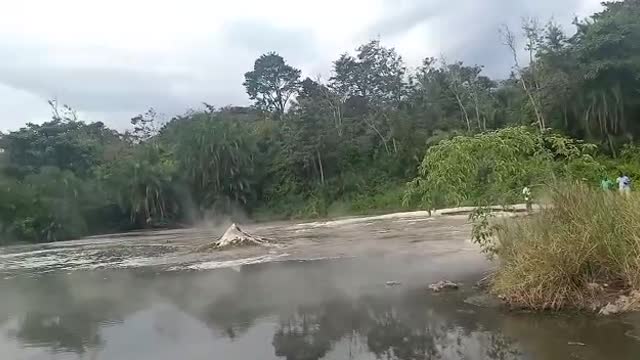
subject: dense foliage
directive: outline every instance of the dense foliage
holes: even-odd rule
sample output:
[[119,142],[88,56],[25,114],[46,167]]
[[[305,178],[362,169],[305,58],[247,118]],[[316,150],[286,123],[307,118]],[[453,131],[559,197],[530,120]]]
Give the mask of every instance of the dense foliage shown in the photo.
[[[625,171],[633,172],[639,159],[632,144],[639,134],[640,98],[640,2],[636,0],[606,3],[603,11],[576,23],[576,33],[568,37],[554,22],[541,27],[535,20],[524,21],[522,38],[508,29],[502,32],[506,46],[514,51],[513,73],[506,79],[492,79],[482,73],[482,66],[426,58],[418,69],[409,69],[395,50],[373,40],[357,48],[354,54],[344,54],[335,61],[330,79],[301,79],[301,71],[274,52],[261,56],[244,76],[244,85],[255,106],[216,108],[207,104],[204,111],[191,110],[162,124],[153,108],[131,119],[133,130],[122,134],[99,123],[80,122],[71,108],[52,102],[53,120],[40,125],[32,124],[0,136],[0,241],[46,241],[73,238],[88,234],[196,222],[214,213],[242,211],[257,218],[322,216],[346,213],[393,210],[401,207],[406,183],[415,178],[405,199],[410,206],[433,207],[466,202],[510,202],[524,184],[534,184],[551,176],[570,175],[594,179],[626,159]],[[523,65],[518,60],[522,50],[528,51],[531,61]]]
[[428,149],[423,161],[419,168],[419,175],[409,184],[405,197],[405,202],[430,209],[453,204],[472,203],[472,205],[507,204],[520,201],[522,197],[520,191],[525,187],[547,184],[559,178],[577,178],[587,180],[595,184],[606,174],[606,167],[592,157],[596,146],[549,132],[542,133],[523,127],[512,127],[496,131],[483,133],[472,136],[461,136],[446,140]]

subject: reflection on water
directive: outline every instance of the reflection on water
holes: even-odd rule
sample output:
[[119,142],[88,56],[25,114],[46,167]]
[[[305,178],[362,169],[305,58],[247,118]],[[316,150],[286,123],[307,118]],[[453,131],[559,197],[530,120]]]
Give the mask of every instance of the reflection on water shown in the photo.
[[[595,318],[545,315],[508,314],[494,309],[477,308],[463,302],[473,291],[469,289],[446,295],[431,295],[419,284],[409,280],[403,286],[391,288],[384,287],[384,273],[374,269],[372,264],[335,261],[307,263],[281,263],[207,272],[168,273],[98,272],[44,275],[40,277],[0,280],[0,350],[3,359],[274,359],[301,360],[334,359],[371,359],[402,360],[437,359],[636,359],[640,351],[640,342],[626,335],[635,331],[633,320],[604,320]],[[579,342],[586,346],[570,345]]]

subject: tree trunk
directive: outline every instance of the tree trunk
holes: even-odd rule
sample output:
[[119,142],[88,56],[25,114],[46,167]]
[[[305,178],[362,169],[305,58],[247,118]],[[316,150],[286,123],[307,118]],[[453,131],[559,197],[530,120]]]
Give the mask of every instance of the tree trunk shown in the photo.
[[[519,64],[518,57],[518,52],[516,49],[515,38],[513,34],[509,28],[505,25],[503,36],[504,36],[505,44],[510,48],[513,58],[515,69],[519,73],[522,86],[534,109],[537,121],[542,133],[546,126],[544,118],[532,93],[526,83],[523,71]],[[533,54],[530,52],[531,63],[534,76],[534,88],[535,86],[535,63],[533,60]]]
[[320,153],[318,149],[316,149],[317,158],[318,160],[318,164],[320,176],[321,184],[324,185],[325,183],[324,171],[323,166],[322,159]]
[[465,107],[464,106],[457,92],[453,91],[455,97],[460,107],[467,125],[468,131],[469,132],[471,132],[471,129],[469,117]]
[[546,127],[546,126],[544,118],[533,95],[528,87],[524,78],[521,73],[520,77],[523,88],[529,99],[534,109],[538,124],[542,133]]
[[480,114],[478,102],[477,97],[474,96],[474,101],[476,117],[478,128],[480,130],[482,130],[480,119]]
[[335,107],[333,112],[337,131],[338,136],[342,138],[343,133],[342,128],[342,115],[340,107],[340,105],[338,105],[336,109]]
[[591,117],[592,109],[593,105],[592,104],[587,107],[587,108],[584,114],[584,125],[587,139],[591,139],[592,138],[591,127]]
[[365,120],[365,121],[376,133],[380,138],[383,143],[384,146],[387,154],[390,154],[390,151],[386,140],[384,137],[373,123]]
[[610,149],[612,153],[612,157],[615,158],[617,158],[617,156],[611,135],[612,134],[607,134],[608,141]]

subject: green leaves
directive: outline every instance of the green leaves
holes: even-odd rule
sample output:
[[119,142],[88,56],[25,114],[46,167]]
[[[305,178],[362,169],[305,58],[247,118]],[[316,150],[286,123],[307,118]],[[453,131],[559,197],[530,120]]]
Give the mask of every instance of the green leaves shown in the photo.
[[406,86],[404,79],[406,69],[402,59],[393,48],[384,48],[378,40],[373,40],[357,48],[356,58],[344,53],[334,64],[334,75],[331,79],[331,87],[346,98],[353,97],[360,97],[368,101],[370,106],[376,107],[397,106],[405,94]]
[[478,207],[469,216],[469,220],[472,224],[472,232],[471,236],[474,243],[480,246],[482,253],[486,255],[491,261],[498,252],[498,246],[495,241],[496,231],[500,229],[500,225],[490,223],[494,216],[490,208]]
[[557,177],[569,176],[574,177],[585,175],[592,179],[602,175],[602,165],[598,164],[591,155],[594,148],[581,142],[552,133],[541,134],[525,127],[514,127],[472,136],[461,136],[446,140],[428,149],[419,170],[419,176],[408,184],[408,189],[404,198],[407,205],[417,205],[424,208],[431,209],[443,206],[466,204],[474,205],[507,204],[520,201],[520,192],[523,187],[543,184]]
[[72,172],[52,167],[44,167],[37,173],[28,175],[24,180],[0,178],[0,243],[9,240],[20,240],[34,242],[54,241],[80,237],[86,235],[89,231],[87,211],[100,204],[100,194],[93,181],[76,177]]
[[131,224],[141,227],[147,227],[160,224],[164,224],[178,217],[179,206],[174,188],[177,168],[172,156],[162,145],[153,142],[140,144],[132,153],[111,163],[102,170],[102,180],[108,185],[115,195],[118,203],[123,210],[129,214]]
[[[82,123],[73,109],[51,100],[52,121],[37,125],[0,135],[0,173],[7,178],[0,183],[0,230],[33,241],[74,237],[86,234],[175,223],[212,209],[227,210],[238,205],[245,210],[274,207],[279,214],[326,215],[335,203],[370,204],[376,197],[391,205],[397,201],[397,191],[388,190],[411,179],[404,194],[404,205],[430,209],[457,204],[509,203],[521,200],[521,189],[565,176],[599,183],[604,174],[615,169],[640,178],[636,147],[622,147],[640,137],[640,1],[627,0],[604,3],[603,11],[586,20],[576,22],[577,34],[568,37],[553,21],[543,27],[531,20],[523,22],[524,39],[517,39],[515,33],[505,32],[516,63],[511,78],[500,80],[484,77],[481,66],[426,58],[418,69],[409,71],[397,51],[374,40],[361,45],[351,54],[343,54],[334,63],[330,80],[300,80],[301,72],[275,53],[262,54],[245,75],[243,84],[254,106],[217,108],[204,102],[205,111],[191,110],[160,128],[154,108],[131,119],[133,130],[121,134],[98,123]],[[518,64],[521,49],[528,50],[529,64]],[[596,149],[606,149],[615,160],[599,158]],[[517,126],[537,124],[537,131]]]
[[7,166],[12,169],[18,174],[23,175],[37,171],[41,166],[54,166],[62,169],[66,169],[80,175],[88,175],[92,167],[100,161],[99,150],[106,142],[109,132],[101,123],[87,124],[76,121],[53,120],[40,125],[30,124],[18,131],[12,132],[2,136],[0,147],[5,149],[8,162]]
[[192,193],[194,200],[202,211],[222,202],[233,202],[244,205],[248,203],[253,197],[254,173],[256,167],[257,143],[253,124],[233,121],[224,118],[224,114],[209,116],[205,114],[194,114],[191,118],[178,125],[176,137],[173,141],[176,160],[179,171]]
[[288,65],[280,55],[273,52],[263,55],[255,61],[254,70],[245,73],[245,81],[243,84],[251,100],[254,100],[257,107],[264,111],[276,113],[278,117],[283,115],[289,101],[299,90],[300,70]]

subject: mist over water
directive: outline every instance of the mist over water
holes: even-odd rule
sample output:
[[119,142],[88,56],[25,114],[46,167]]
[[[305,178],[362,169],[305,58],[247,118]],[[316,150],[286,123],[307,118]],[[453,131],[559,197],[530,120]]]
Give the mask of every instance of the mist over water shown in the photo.
[[[544,359],[636,359],[640,351],[640,317],[632,315],[616,318],[599,318],[582,315],[527,314],[469,304],[482,293],[472,287],[492,267],[469,240],[467,216],[434,216],[418,212],[297,224],[288,222],[241,225],[248,232],[278,241],[278,247],[252,247],[202,253],[195,250],[221,236],[225,225],[213,224],[196,228],[131,233],[88,238],[77,241],[0,248],[0,359],[17,360],[212,360],[299,360]],[[444,279],[462,283],[460,291],[434,294],[427,290],[429,284]]]
[[[299,360],[330,359],[543,359],[635,359],[640,352],[640,343],[629,336],[638,330],[631,320],[604,320],[581,317],[509,313],[496,309],[478,307],[465,303],[465,299],[478,293],[470,286],[479,277],[463,267],[448,266],[448,257],[427,262],[422,258],[409,256],[313,261],[296,261],[254,265],[208,271],[99,270],[14,277],[0,281],[0,348],[4,359],[160,359],[276,359]],[[459,293],[431,294],[425,287],[440,276],[444,272],[467,285]],[[384,284],[392,279],[402,285],[390,287]],[[581,342],[587,346],[570,346],[569,342]]]

